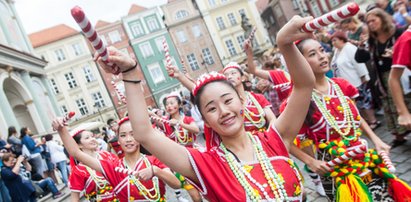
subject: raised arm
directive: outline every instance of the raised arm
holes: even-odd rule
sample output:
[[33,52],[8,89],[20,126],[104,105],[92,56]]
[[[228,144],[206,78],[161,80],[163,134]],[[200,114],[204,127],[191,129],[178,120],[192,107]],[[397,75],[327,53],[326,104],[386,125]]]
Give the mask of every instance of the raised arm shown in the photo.
[[[125,86],[127,103],[134,103],[127,105],[128,113],[133,130],[133,137],[140,143],[151,153],[173,170],[194,180],[198,181],[191,166],[186,149],[182,146],[179,145],[152,128],[149,118],[147,108],[141,86],[140,82],[140,78],[137,77],[137,71],[135,67],[136,61],[135,61],[115,48],[108,48],[109,57],[109,61],[119,66],[122,72],[123,79]],[[99,61],[100,66],[107,72],[113,73],[112,69],[100,60]]]
[[250,73],[255,75],[260,78],[268,80],[270,80],[270,76],[269,72],[265,70],[259,69],[254,65],[254,60],[253,55],[252,46],[251,42],[247,39],[244,43],[244,49],[247,56],[247,68]]
[[64,146],[71,157],[72,157],[96,171],[101,172],[103,172],[102,171],[99,165],[98,159],[95,158],[81,151],[78,145],[75,141],[70,135],[68,131],[66,126],[64,126],[62,119],[63,118],[55,118],[52,123],[53,129],[57,130],[58,134],[59,134]]
[[169,66],[171,67],[167,67],[167,71],[170,76],[171,74],[173,78],[175,78],[180,81],[181,84],[185,87],[191,92],[195,85],[193,81],[182,73],[182,72],[179,71],[178,67],[174,66]]
[[288,100],[287,106],[281,115],[273,123],[282,136],[287,147],[289,148],[303,124],[306,115],[309,107],[312,91],[314,87],[315,77],[307,61],[294,44],[294,41],[305,38],[312,37],[312,33],[304,33],[300,31],[301,27],[312,18],[312,17],[302,18],[298,16],[294,16],[280,31],[277,36],[278,46],[286,61],[293,84],[293,88]]

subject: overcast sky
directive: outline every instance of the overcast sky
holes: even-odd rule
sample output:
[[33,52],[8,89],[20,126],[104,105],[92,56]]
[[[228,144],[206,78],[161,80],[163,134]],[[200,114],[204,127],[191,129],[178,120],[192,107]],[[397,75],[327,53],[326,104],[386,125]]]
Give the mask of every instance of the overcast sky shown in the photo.
[[128,11],[132,4],[140,5],[149,8],[158,5],[166,4],[167,0],[15,0],[15,6],[19,16],[27,33],[28,34],[50,27],[63,23],[68,25],[75,29],[79,30],[78,26],[75,22],[70,13],[71,8],[77,5],[83,9],[94,26],[98,19],[110,22],[118,21],[123,16],[127,15]]

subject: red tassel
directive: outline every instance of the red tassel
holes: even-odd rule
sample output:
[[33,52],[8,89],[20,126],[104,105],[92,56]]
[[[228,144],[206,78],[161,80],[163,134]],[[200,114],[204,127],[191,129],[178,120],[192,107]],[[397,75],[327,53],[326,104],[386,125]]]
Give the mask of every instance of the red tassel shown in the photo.
[[398,178],[391,178],[389,179],[388,180],[389,188],[389,192],[393,199],[397,202],[407,202],[411,201],[411,188],[404,182]]

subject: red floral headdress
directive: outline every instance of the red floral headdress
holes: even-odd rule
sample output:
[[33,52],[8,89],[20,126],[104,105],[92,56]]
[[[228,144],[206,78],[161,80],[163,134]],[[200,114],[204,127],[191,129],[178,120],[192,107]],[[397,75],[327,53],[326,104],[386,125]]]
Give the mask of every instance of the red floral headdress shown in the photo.
[[227,80],[227,78],[222,74],[215,72],[209,72],[211,73],[201,75],[197,80],[194,87],[192,91],[192,94],[195,96],[197,96],[198,90],[203,86],[213,81],[222,80]]
[[75,131],[71,133],[71,137],[73,137],[73,138],[81,133],[85,131],[85,129],[81,129],[76,131]]

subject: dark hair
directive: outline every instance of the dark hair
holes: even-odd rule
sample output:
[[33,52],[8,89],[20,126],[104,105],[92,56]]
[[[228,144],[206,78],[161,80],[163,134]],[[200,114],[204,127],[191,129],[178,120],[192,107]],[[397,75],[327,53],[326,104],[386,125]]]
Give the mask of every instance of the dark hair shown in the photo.
[[5,161],[9,161],[10,158],[15,156],[11,153],[4,153],[2,157],[2,161],[5,162]]
[[109,125],[115,120],[111,118],[107,120],[107,125]]
[[[306,117],[304,121],[304,123],[308,125],[312,125],[313,124],[313,120],[312,117],[314,113],[316,108],[315,104],[311,99],[308,111]],[[300,52],[303,53],[303,48],[305,43],[310,40],[316,40],[314,39],[309,38],[299,41],[296,45],[297,47]]]
[[17,131],[15,127],[14,126],[10,126],[8,129],[8,137],[10,137],[14,134],[18,132]]
[[205,86],[206,86],[211,83],[218,82],[228,86],[232,88],[236,93],[239,98],[241,98],[240,97],[235,87],[229,81],[225,80],[217,80],[208,83],[202,86],[198,89],[197,94],[194,98],[194,103],[198,108],[201,115],[202,117],[203,115],[200,106],[200,97],[203,92]]
[[84,131],[81,132],[77,134],[78,135],[73,136],[73,138],[77,144],[81,144],[80,140]]
[[276,68],[273,67],[275,67],[273,62],[272,61],[268,61],[266,62],[265,62],[263,66],[264,66],[264,68],[272,70]]
[[27,133],[28,127],[22,127],[20,131],[20,137],[21,139],[27,135]]
[[167,99],[171,98],[175,98],[176,99],[179,106],[182,104],[182,100],[178,97],[176,96],[172,96],[174,97],[165,97],[163,100],[163,104],[165,108]]
[[53,135],[51,134],[46,134],[48,135],[44,135],[46,136],[44,137],[46,141],[51,141],[53,139]]

